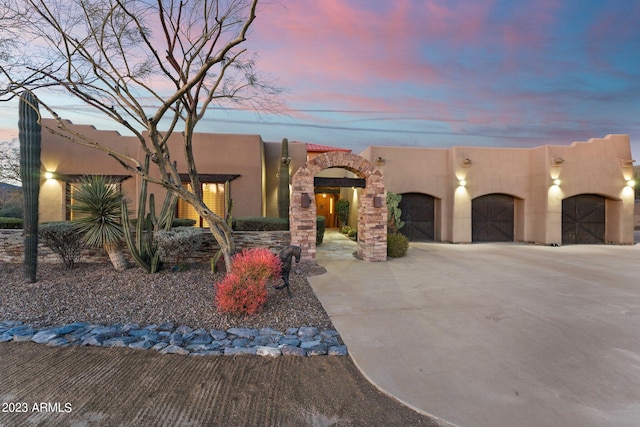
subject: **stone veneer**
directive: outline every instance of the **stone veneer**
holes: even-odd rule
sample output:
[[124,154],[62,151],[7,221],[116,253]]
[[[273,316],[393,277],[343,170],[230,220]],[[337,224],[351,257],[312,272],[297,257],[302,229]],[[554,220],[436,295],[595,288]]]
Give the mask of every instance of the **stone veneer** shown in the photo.
[[[315,261],[316,255],[316,210],[314,190],[314,178],[320,171],[334,167],[347,169],[367,181],[359,196],[358,207],[358,247],[357,254],[359,258],[365,261],[386,261],[387,255],[387,209],[383,175],[371,162],[360,156],[346,152],[328,152],[315,157],[299,168],[292,178],[292,192],[290,208],[290,220],[291,244],[300,246],[302,251],[302,259],[308,261]],[[308,198],[309,207],[302,207],[304,197]]]
[[[275,252],[279,251],[290,244],[290,231],[235,231],[233,235],[238,249],[258,247],[267,247]],[[0,229],[0,262],[7,263],[23,263],[23,229]],[[210,232],[203,230],[204,236],[202,247],[194,251],[188,259],[192,261],[209,261],[219,248]],[[103,249],[85,249],[80,262],[91,263],[108,263],[109,259]],[[38,249],[38,263],[61,263],[60,258],[47,247],[40,243]]]

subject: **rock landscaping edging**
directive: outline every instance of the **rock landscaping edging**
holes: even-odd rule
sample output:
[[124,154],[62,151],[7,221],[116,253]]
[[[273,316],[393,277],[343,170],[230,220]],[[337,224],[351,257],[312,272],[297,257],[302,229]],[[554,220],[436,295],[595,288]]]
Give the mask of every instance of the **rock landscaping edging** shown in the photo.
[[292,356],[344,356],[348,354],[346,346],[342,345],[338,333],[334,330],[319,330],[313,327],[288,328],[285,333],[268,328],[257,329],[249,328],[231,328],[226,331],[211,329],[193,329],[187,326],[176,326],[170,322],[142,327],[137,324],[111,325],[105,326],[78,322],[59,326],[37,327],[17,321],[0,322],[0,342],[32,342],[54,346],[73,346],[126,347],[134,349],[155,350],[163,354],[178,354],[196,356],[231,355],[257,355],[267,357]]

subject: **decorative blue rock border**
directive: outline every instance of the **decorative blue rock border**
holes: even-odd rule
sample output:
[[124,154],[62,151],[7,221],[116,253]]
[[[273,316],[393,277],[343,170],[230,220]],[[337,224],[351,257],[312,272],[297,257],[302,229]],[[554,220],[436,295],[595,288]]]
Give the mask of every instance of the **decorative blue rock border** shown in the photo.
[[347,347],[340,344],[339,334],[334,330],[326,330],[320,331],[314,327],[288,328],[285,333],[271,329],[233,328],[224,331],[212,329],[195,329],[185,326],[176,327],[172,322],[141,327],[137,324],[114,325],[104,326],[78,322],[60,326],[36,327],[17,321],[0,322],[0,343],[9,341],[22,342],[30,341],[51,346],[71,346],[128,347],[134,349],[152,349],[164,354],[179,354],[196,356],[219,355],[255,355],[277,357],[282,355],[291,356],[319,356],[323,355],[340,356],[347,355]]

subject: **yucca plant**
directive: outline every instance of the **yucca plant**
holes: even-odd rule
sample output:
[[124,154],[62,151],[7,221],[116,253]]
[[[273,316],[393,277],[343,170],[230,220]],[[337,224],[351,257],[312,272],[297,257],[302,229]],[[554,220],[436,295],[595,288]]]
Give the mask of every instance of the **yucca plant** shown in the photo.
[[84,238],[87,245],[91,247],[103,247],[107,253],[113,265],[116,270],[123,270],[131,266],[124,256],[122,245],[122,240],[124,236],[122,224],[122,202],[123,196],[118,190],[116,182],[108,177],[97,175],[90,175],[80,179],[73,194],[73,211],[77,218],[77,225]]

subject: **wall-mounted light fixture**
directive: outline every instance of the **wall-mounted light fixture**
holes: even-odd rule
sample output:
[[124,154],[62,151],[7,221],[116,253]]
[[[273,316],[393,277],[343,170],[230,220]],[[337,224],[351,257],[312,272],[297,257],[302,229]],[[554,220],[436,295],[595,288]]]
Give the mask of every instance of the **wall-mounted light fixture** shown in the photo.
[[635,181],[636,180],[630,179],[626,181],[626,186],[629,187],[635,187],[636,183]]
[[381,196],[375,196],[374,199],[374,207],[379,208],[383,206],[383,197]]
[[309,208],[311,203],[311,198],[310,198],[308,193],[301,193],[301,207],[304,208]]
[[551,159],[552,166],[559,166],[563,164],[565,160],[563,158],[559,157],[556,157]]
[[464,179],[460,179],[458,182],[458,186],[463,187],[467,186],[466,185],[466,180]]
[[45,179],[49,180],[54,179],[54,176],[53,172],[47,171],[44,174]]
[[383,157],[379,156],[375,158],[375,164],[379,166],[384,165],[385,163],[385,159]]
[[554,186],[559,186],[561,182],[560,179],[557,178],[552,181]]
[[471,161],[469,158],[465,158],[460,161],[460,166],[463,167],[470,167],[472,162]]

